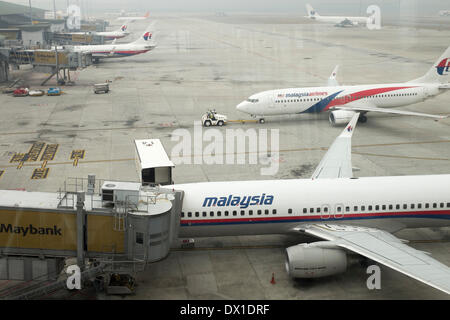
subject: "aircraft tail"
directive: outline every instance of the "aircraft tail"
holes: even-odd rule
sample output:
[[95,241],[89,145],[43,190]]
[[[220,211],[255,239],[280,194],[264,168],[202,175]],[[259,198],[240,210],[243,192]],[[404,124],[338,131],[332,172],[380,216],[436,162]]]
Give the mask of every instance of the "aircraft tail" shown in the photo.
[[123,24],[118,30],[115,31],[119,32],[126,32],[128,28],[127,24]]
[[306,10],[309,18],[312,18],[319,17],[319,15],[310,4],[306,4]]
[[136,40],[132,43],[135,44],[143,44],[154,43],[154,28],[155,22],[153,22],[146,28],[144,33]]
[[422,83],[438,83],[445,84],[449,83],[450,75],[450,46],[445,51],[439,58],[436,62],[428,71],[425,75],[417,79],[413,80],[409,82]]

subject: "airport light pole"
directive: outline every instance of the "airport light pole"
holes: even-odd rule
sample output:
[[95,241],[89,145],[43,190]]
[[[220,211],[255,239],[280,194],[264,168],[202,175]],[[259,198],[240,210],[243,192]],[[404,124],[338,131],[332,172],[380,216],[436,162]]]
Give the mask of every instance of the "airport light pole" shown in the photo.
[[32,25],[33,24],[32,21],[33,21],[32,18],[32,11],[31,0],[29,0],[30,14],[30,24]]

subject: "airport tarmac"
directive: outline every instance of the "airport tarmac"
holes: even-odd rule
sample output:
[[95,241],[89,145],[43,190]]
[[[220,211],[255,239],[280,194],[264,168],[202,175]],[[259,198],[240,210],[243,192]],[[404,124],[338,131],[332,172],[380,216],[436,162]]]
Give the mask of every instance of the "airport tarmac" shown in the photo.
[[[0,94],[0,189],[24,189],[28,191],[57,191],[67,177],[86,177],[90,173],[101,179],[127,181],[138,181],[133,139],[160,138],[169,155],[178,142],[171,139],[182,132],[194,133],[194,124],[208,108],[213,108],[232,119],[251,119],[235,110],[235,106],[253,93],[276,88],[324,85],[336,64],[340,65],[338,80],[341,84],[364,84],[406,81],[422,76],[450,44],[450,28],[444,29],[387,26],[379,30],[371,31],[365,28],[341,28],[290,18],[283,23],[283,15],[256,19],[243,15],[235,16],[155,14],[157,48],[145,54],[121,59],[112,59],[71,74],[77,85],[63,87],[64,94],[58,97],[31,97],[17,98]],[[355,264],[344,274],[316,280],[296,281],[289,279],[284,269],[284,248],[299,242],[295,236],[268,236],[230,237],[198,239],[196,249],[184,250],[175,247],[165,260],[149,265],[146,271],[137,275],[138,285],[135,295],[126,297],[97,296],[108,299],[428,299],[449,299],[448,295],[382,266],[382,290],[367,290],[365,269]],[[353,165],[359,169],[355,176],[385,176],[450,173],[450,119],[435,121],[425,118],[369,114],[367,123],[358,125],[353,136]],[[331,127],[326,114],[268,117],[264,125],[253,123],[232,123],[218,130],[223,133],[228,129],[266,129],[279,131],[279,154],[271,152],[270,161],[279,168],[274,175],[260,175],[264,164],[177,164],[173,174],[175,183],[269,179],[309,178],[332,142],[341,131],[343,127]],[[411,246],[429,252],[442,263],[450,265],[450,227],[439,230],[422,229],[401,231],[396,236],[412,241]],[[37,142],[44,142],[55,150],[53,159],[45,161],[10,162],[15,153],[25,153]],[[450,114],[450,92],[403,109],[436,114]],[[93,84],[112,80],[109,94],[93,94]],[[133,34],[120,42],[126,42],[140,35],[147,24],[139,20],[132,28]],[[35,89],[46,75],[33,74],[26,79]],[[270,283],[273,272],[276,284]]]

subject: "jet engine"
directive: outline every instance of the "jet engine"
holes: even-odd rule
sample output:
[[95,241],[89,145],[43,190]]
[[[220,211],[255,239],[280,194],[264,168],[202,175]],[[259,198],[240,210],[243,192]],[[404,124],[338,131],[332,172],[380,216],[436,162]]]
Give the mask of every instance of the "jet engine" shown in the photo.
[[337,110],[335,111],[330,112],[329,116],[329,120],[330,122],[333,126],[338,125],[346,125],[352,118],[355,113],[354,111]]
[[301,244],[287,248],[286,251],[286,261],[285,263],[286,269],[290,277],[295,278],[318,278],[337,274],[345,272],[347,267],[347,256],[344,250],[337,247],[333,248],[327,241],[322,241],[309,244]]

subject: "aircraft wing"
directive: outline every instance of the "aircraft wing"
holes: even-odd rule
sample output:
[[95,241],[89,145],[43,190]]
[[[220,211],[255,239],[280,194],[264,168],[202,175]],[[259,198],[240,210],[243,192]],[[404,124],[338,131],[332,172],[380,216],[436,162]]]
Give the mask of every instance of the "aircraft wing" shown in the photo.
[[449,116],[443,116],[421,113],[414,112],[403,110],[383,108],[379,108],[372,105],[365,104],[359,103],[350,103],[343,106],[338,106],[330,109],[335,109],[351,111],[360,112],[375,112],[395,114],[415,116],[426,117],[437,119],[444,119]]
[[444,292],[450,295],[450,268],[443,264],[432,258],[427,253],[415,249],[405,244],[405,241],[397,238],[388,232],[373,228],[340,225],[324,224],[302,226],[294,229],[332,242],[331,244],[346,249],[366,257],[424,283]]
[[339,65],[335,65],[337,66],[335,67],[327,82],[327,86],[339,86],[339,84],[337,80],[336,81],[337,74],[339,67]]
[[313,179],[328,178],[350,178],[353,176],[351,159],[351,138],[360,114],[356,113],[343,131],[335,140],[317,167],[311,178]]

